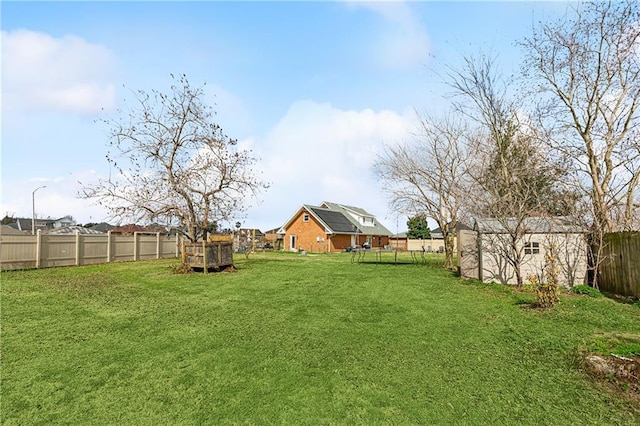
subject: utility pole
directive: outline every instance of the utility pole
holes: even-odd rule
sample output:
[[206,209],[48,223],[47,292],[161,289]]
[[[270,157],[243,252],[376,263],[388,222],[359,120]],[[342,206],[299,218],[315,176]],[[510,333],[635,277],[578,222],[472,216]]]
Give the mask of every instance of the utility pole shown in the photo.
[[32,235],[35,235],[35,194],[37,190],[44,188],[46,188],[46,185],[36,188],[32,193]]

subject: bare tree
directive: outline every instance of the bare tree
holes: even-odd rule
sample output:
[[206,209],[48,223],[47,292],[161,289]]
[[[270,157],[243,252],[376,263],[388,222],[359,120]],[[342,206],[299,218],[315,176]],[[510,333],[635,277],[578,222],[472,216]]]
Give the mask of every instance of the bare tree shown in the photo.
[[464,65],[459,69],[450,69],[448,82],[459,98],[456,103],[457,109],[477,123],[474,142],[470,147],[471,157],[468,174],[471,179],[468,195],[466,209],[476,216],[488,218],[496,223],[495,241],[490,242],[495,253],[515,273],[517,285],[523,285],[522,266],[524,259],[524,237],[527,233],[526,224],[528,217],[557,214],[562,208],[563,197],[558,196],[560,179],[563,172],[560,162],[553,161],[542,151],[539,134],[536,128],[522,118],[521,104],[510,97],[507,84],[496,68],[495,57],[481,55],[464,57]]
[[177,223],[185,228],[185,235],[194,242],[216,227],[218,223],[228,220],[245,208],[245,198],[267,187],[253,167],[256,161],[251,151],[239,148],[236,140],[229,138],[213,120],[215,113],[203,100],[204,92],[202,87],[192,88],[184,74],[176,78],[172,75],[174,82],[169,93],[154,90],[149,93],[141,90],[134,93],[137,105],[118,118],[104,121],[109,129],[109,151],[106,158],[116,175],[84,187],[79,196],[93,199],[109,210],[113,219],[159,221],[166,223]]
[[523,41],[526,57],[524,68],[525,79],[534,83],[532,89],[541,100],[539,106],[542,122],[556,137],[549,140],[553,148],[569,155],[580,174],[583,192],[591,199],[593,231],[598,234],[620,230],[631,230],[638,221],[638,191],[640,180],[639,118],[640,98],[640,4],[635,0],[597,1],[578,3],[571,14],[555,22],[537,24],[532,36]]
[[441,119],[428,118],[421,120],[421,132],[412,142],[394,146],[387,145],[384,152],[376,160],[374,167],[378,177],[384,184],[385,190],[389,196],[391,205],[399,210],[408,214],[423,214],[435,221],[442,230],[445,241],[445,268],[453,268],[454,241],[463,194],[461,183],[464,179],[466,157],[464,139],[467,131],[465,123],[449,116]]

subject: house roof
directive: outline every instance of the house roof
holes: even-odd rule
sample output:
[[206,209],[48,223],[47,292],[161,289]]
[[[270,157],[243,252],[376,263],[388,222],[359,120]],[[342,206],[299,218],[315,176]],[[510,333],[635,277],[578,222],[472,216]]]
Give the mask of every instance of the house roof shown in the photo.
[[55,228],[44,232],[50,235],[74,235],[78,233],[85,235],[100,235],[105,233],[91,228],[87,228],[80,226],[75,225],[71,226],[67,226],[59,228]]
[[[315,206],[304,204],[286,223],[280,228],[279,233],[284,233],[287,227],[300,213],[303,209],[307,211],[311,214],[324,226],[327,233],[375,235],[384,235],[389,236],[393,234],[390,231],[378,222],[373,215],[360,208],[328,202],[324,202],[319,206]],[[371,219],[370,223],[362,223],[358,221],[357,217],[364,217]]]
[[136,232],[145,233],[155,233],[159,232],[163,233],[167,230],[160,226],[143,226],[135,224],[126,224],[128,225],[118,226],[111,229],[111,232],[115,234],[117,233],[124,234],[132,234]]
[[[7,225],[11,227],[23,231],[27,231],[31,232],[32,228],[33,218],[16,218],[14,222]],[[36,229],[41,228],[45,228],[51,226],[55,221],[52,219],[45,219],[35,218],[35,225]]]
[[[530,217],[524,219],[523,223],[526,233],[533,234],[566,233],[581,233],[585,231],[582,228],[574,223],[568,217]],[[495,218],[476,218],[473,229],[483,234],[497,234],[508,233],[510,229],[514,229],[519,222],[514,218],[509,218],[505,220],[499,220]]]
[[391,238],[398,239],[407,239],[407,232],[409,231],[405,231],[395,234],[391,235]]
[[105,222],[100,222],[102,223],[94,224],[95,225],[89,227],[89,229],[91,229],[102,232],[106,232],[110,230],[115,228],[115,226]]
[[[327,206],[326,207],[332,210],[341,211],[353,226],[357,227],[358,233],[368,235],[381,235],[390,236],[394,234],[390,231],[377,220],[374,215],[361,208],[324,201],[321,205],[321,207]],[[366,218],[371,219],[371,223],[361,223],[357,218]]]
[[1,225],[0,228],[0,235],[29,235],[29,232],[25,231],[22,231],[10,226],[6,225]]
[[314,214],[326,227],[334,233],[356,233],[357,228],[342,212],[316,207],[307,206],[308,210]]

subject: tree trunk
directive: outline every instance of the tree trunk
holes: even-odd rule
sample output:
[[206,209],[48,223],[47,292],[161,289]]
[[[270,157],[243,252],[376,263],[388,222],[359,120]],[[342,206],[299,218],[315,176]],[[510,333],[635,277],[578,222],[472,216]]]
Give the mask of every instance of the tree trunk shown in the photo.
[[445,263],[444,268],[449,269],[453,269],[453,265],[454,243],[454,236],[452,232],[448,232],[444,235],[445,257]]

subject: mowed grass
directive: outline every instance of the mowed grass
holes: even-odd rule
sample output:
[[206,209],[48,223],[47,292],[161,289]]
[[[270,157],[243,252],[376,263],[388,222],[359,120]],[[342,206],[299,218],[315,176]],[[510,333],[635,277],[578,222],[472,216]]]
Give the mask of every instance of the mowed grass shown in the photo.
[[1,303],[2,353],[0,422],[4,425],[79,424],[415,424],[639,424],[638,404],[595,383],[579,368],[578,353],[596,335],[640,332],[640,308],[585,296],[564,296],[558,306],[547,312],[525,309],[534,296],[502,287],[466,282],[433,265],[351,264],[349,254],[306,256],[275,253],[236,257],[237,272],[177,275],[170,272],[177,261],[155,261],[2,273]]

